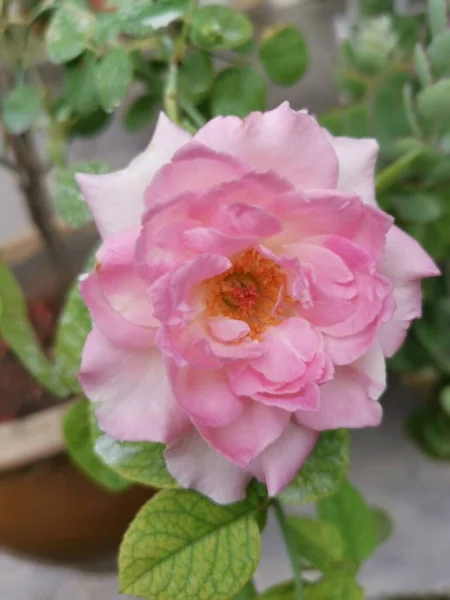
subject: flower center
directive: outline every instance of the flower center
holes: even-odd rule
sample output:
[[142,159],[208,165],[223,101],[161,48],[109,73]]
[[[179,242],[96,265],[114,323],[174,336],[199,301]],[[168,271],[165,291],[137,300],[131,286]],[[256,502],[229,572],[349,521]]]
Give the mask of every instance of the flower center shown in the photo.
[[223,316],[247,322],[251,329],[250,336],[255,338],[263,332],[268,325],[275,325],[281,322],[279,315],[283,312],[279,305],[280,300],[290,301],[289,297],[279,297],[285,281],[285,276],[276,262],[266,258],[253,248],[239,255],[233,262],[233,266],[226,272],[205,281],[207,288],[207,312],[209,316]]

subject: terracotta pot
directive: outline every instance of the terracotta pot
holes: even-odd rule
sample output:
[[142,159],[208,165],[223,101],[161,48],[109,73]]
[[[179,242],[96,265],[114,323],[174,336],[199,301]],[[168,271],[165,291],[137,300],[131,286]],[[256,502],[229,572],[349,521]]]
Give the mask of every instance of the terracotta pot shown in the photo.
[[[61,432],[61,421],[70,403],[65,401],[56,406],[29,416],[0,424],[0,545],[18,552],[56,561],[82,561],[86,559],[106,557],[116,551],[123,534],[139,508],[153,495],[154,490],[136,486],[122,493],[109,493],[85,478],[64,453],[64,447]],[[12,244],[1,253],[11,261],[28,297],[55,289],[51,271],[40,256],[39,244],[33,235],[27,240],[21,240],[20,244]],[[71,251],[80,263],[92,245],[94,234],[85,231],[70,239]]]

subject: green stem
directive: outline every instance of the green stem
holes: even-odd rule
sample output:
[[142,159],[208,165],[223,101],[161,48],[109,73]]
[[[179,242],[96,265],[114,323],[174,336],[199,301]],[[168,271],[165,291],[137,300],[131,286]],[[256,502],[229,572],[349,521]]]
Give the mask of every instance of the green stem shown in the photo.
[[375,186],[377,194],[381,194],[386,192],[406,175],[417,158],[422,154],[423,150],[418,148],[411,151],[398,159],[394,163],[377,174],[375,182]]
[[206,120],[202,113],[188,100],[181,96],[179,99],[180,106],[196,127],[199,128],[203,127],[206,123]]
[[178,74],[179,66],[183,61],[186,48],[187,37],[193,13],[196,7],[197,0],[191,0],[188,8],[185,14],[183,23],[179,37],[176,39],[171,59],[169,65],[166,86],[164,94],[164,106],[168,116],[173,121],[178,124],[180,123],[179,103],[177,87],[178,81]]
[[283,508],[280,502],[277,498],[273,498],[271,502],[285,542],[286,548],[288,552],[293,572],[294,586],[294,596],[295,600],[303,600],[304,596],[303,591],[303,584],[300,563],[294,538],[287,522]]

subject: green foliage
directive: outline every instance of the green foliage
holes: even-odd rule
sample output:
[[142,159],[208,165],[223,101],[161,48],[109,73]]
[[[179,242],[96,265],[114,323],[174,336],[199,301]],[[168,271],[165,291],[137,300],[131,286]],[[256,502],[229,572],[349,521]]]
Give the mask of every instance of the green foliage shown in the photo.
[[240,592],[237,593],[233,598],[233,600],[253,600],[257,598],[258,597],[256,591],[255,587],[252,581],[249,581]]
[[22,84],[12,89],[3,99],[2,112],[2,118],[7,129],[14,134],[20,134],[24,132],[34,124],[41,111],[41,99],[38,91],[34,86],[27,84]]
[[109,168],[106,164],[98,161],[92,161],[85,163],[78,163],[74,164],[68,169],[58,171],[56,178],[56,200],[58,211],[63,219],[74,228],[80,228],[93,219],[75,178],[75,173],[85,173],[98,174],[107,173]]
[[279,495],[284,502],[301,504],[313,502],[336,491],[340,486],[348,470],[348,432],[344,430],[323,432],[313,451],[298,474],[285,490]]
[[316,519],[300,517],[290,517],[288,522],[294,533],[294,537],[298,552],[312,567],[324,572],[331,570],[337,566],[344,560],[344,542],[341,534],[339,530],[332,522]]
[[292,581],[287,581],[276,585],[268,589],[260,596],[260,600],[296,600],[294,594],[294,585]]
[[54,367],[60,378],[72,393],[80,393],[81,389],[78,381],[77,374],[80,368],[82,351],[86,338],[91,328],[91,320],[87,309],[80,295],[78,287],[78,281],[72,287],[68,294],[64,305],[62,309],[57,328],[53,352],[54,362]]
[[259,56],[267,74],[271,80],[280,85],[292,85],[298,81],[305,73],[308,67],[309,59],[308,48],[303,36],[296,28],[283,25],[278,25],[266,29],[263,34],[261,39],[259,51]]
[[127,94],[132,81],[133,70],[131,60],[128,53],[120,48],[111,51],[96,64],[95,77],[100,102],[103,108],[106,112],[110,112],[121,104]]
[[149,127],[153,122],[155,118],[157,105],[156,98],[148,93],[135,99],[126,112],[124,119],[124,124],[127,130],[131,132],[137,131],[143,128]]
[[434,37],[438,35],[443,32],[446,26],[447,17],[446,0],[428,0],[428,8],[429,24],[432,36]]
[[13,274],[4,263],[0,262],[0,334],[22,364],[35,379],[57,397],[64,397],[69,394],[69,390],[53,368],[51,363],[45,355],[34,330],[28,318],[26,301],[22,291]]
[[181,490],[165,490],[145,505],[138,514],[125,535],[120,551],[119,562],[120,587],[122,592],[155,600],[178,600],[182,594],[185,598],[212,600],[227,600],[233,598],[253,575],[260,558],[260,534],[254,517],[256,505],[248,500],[225,506],[216,505],[203,496],[193,491]]
[[249,66],[243,66],[241,67],[231,67],[222,71],[217,78],[213,87],[210,100],[211,112],[213,116],[222,115],[234,115],[242,117],[253,111],[261,111],[265,109],[266,103],[266,84],[264,78],[253,68]]
[[192,51],[186,58],[180,68],[179,77],[179,86],[181,94],[188,99],[195,105],[199,104],[207,98],[214,82],[214,72],[211,58],[206,52],[200,51]]
[[250,20],[245,15],[225,6],[203,6],[194,12],[191,22],[190,39],[195,46],[205,49],[230,50],[237,48],[248,42],[253,35],[253,26]]
[[432,458],[444,460],[450,460],[450,417],[447,410],[440,402],[430,402],[415,411],[409,418],[407,424],[407,430],[410,435],[424,452]]
[[373,100],[372,125],[373,129],[385,153],[391,155],[397,139],[411,135],[411,130],[410,125],[406,117],[405,110],[403,104],[403,89],[409,77],[403,73],[394,73],[385,79],[376,92]]
[[[450,75],[450,30],[445,30],[433,39],[428,49],[427,53],[435,76],[438,77],[442,77]],[[431,83],[430,81],[421,85],[427,85]]]
[[305,600],[364,600],[365,596],[361,587],[349,574],[334,573],[325,576],[320,581],[309,586],[305,594]]
[[131,2],[126,1],[118,3],[118,11],[117,15],[120,20],[121,26],[121,30],[128,35],[137,36],[147,36],[154,32],[166,27],[183,16],[186,10],[188,4],[187,0],[163,0],[153,3],[147,0],[143,2],[135,0]]
[[50,61],[57,64],[67,62],[79,56],[87,47],[90,36],[93,32],[95,27],[95,22],[90,12],[81,7],[73,1],[66,1],[59,6],[53,14],[48,28],[46,32],[46,44],[48,57]]
[[381,545],[390,538],[393,532],[394,527],[391,519],[388,513],[384,510],[377,507],[372,509],[372,516],[374,524],[376,535],[376,544]]
[[69,410],[65,416],[63,426],[63,432],[67,450],[71,459],[87,477],[107,490],[117,492],[122,491],[128,488],[130,484],[115,472],[107,467],[94,452],[91,436],[91,415],[90,404],[88,400],[82,399],[73,405]]
[[162,444],[146,442],[119,442],[101,431],[94,418],[92,426],[95,452],[101,458],[103,462],[125,479],[138,483],[157,488],[170,488],[178,486],[176,482],[167,471],[163,453],[165,448]]
[[415,48],[414,55],[414,61],[415,71],[420,83],[424,87],[430,85],[432,82],[432,78],[429,61],[421,45],[417,44]]
[[331,522],[338,528],[344,541],[346,555],[351,561],[356,569],[373,551],[377,544],[377,535],[371,510],[358,490],[347,481],[334,494],[320,500],[317,505],[320,518]]
[[87,52],[81,59],[70,63],[66,67],[64,73],[65,101],[67,105],[77,114],[83,116],[91,114],[99,108],[99,97],[95,80],[96,64],[94,56]]
[[435,221],[441,217],[443,212],[443,205],[439,197],[429,193],[417,193],[407,190],[404,195],[396,195],[391,198],[391,202],[398,216],[406,222],[417,223],[429,223]]
[[450,116],[450,104],[448,100],[450,93],[450,78],[445,78],[432,85],[421,90],[417,97],[417,105],[419,113],[422,118],[434,125],[438,123],[442,124],[444,122],[448,123]]

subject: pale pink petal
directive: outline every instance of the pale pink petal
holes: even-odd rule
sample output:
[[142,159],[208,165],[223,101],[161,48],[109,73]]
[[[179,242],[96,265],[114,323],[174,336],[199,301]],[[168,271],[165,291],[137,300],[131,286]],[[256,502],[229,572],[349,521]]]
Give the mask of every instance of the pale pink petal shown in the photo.
[[215,151],[197,142],[190,142],[174,155],[171,162],[163,167],[159,171],[145,191],[145,204],[148,209],[146,219],[166,207],[178,197],[191,192],[201,192],[226,182],[240,179],[249,169],[235,158]]
[[354,194],[358,195],[365,203],[376,206],[374,179],[375,169],[378,151],[378,143],[373,139],[357,139],[346,137],[337,137],[329,136],[329,141],[333,148],[337,156],[339,164],[339,174],[338,189],[343,192]]
[[[267,210],[271,213],[277,209],[279,196],[295,191],[289,182],[273,172],[250,172],[233,181],[225,182],[218,186],[208,190],[197,199],[189,209],[189,215],[208,224],[217,224],[216,220],[221,217],[214,214],[228,210],[228,206],[235,204],[256,205],[261,210]],[[242,222],[233,219],[233,212],[227,218],[228,228],[223,231],[230,233],[241,232]],[[283,214],[277,213],[277,216],[285,217]]]
[[290,412],[294,412],[301,410],[315,411],[319,409],[320,405],[320,395],[319,386],[314,383],[307,383],[302,389],[296,392],[288,393],[281,392],[272,394],[268,393],[256,393],[253,398],[253,399],[258,401],[267,406],[274,406]]
[[275,496],[290,483],[308,457],[314,447],[318,437],[317,432],[294,423],[290,423],[282,435],[249,464],[246,470],[258,479],[266,484],[269,496]]
[[193,368],[189,366],[181,368],[170,362],[168,371],[174,395],[181,407],[199,424],[211,427],[221,427],[235,421],[239,418],[243,411],[243,404],[231,390],[228,383],[225,372],[221,369],[213,370]]
[[143,351],[131,351],[115,346],[95,327],[88,337],[83,353],[81,369],[79,377],[84,393],[95,405],[95,411],[101,429],[116,439],[123,441],[144,441],[169,443],[179,438],[191,425],[188,416],[178,404],[173,396],[165,370],[161,352],[155,348],[150,348]]
[[207,323],[212,335],[219,341],[224,342],[235,342],[246,336],[250,331],[250,327],[245,321],[232,319],[225,317],[218,317],[210,317],[207,319]]
[[212,253],[221,254],[225,256],[229,256],[234,255],[250,247],[254,246],[257,242],[259,238],[251,237],[236,237],[227,235],[216,229],[204,227],[197,227],[183,232],[183,240],[186,248],[196,253]]
[[440,272],[436,265],[426,252],[421,247],[418,242],[394,225],[387,235],[386,242],[385,253],[380,268],[383,273],[393,281],[405,282],[428,277],[438,276]]
[[182,323],[184,319],[193,317],[196,311],[191,303],[194,289],[203,281],[226,271],[232,266],[227,258],[214,254],[202,254],[194,260],[187,262],[159,278],[149,291],[149,295],[153,303],[156,317],[162,322],[174,325]]
[[207,445],[207,444],[193,428],[189,433],[165,450],[165,458],[168,471],[183,487],[197,490],[219,504],[229,504],[244,499],[246,495],[246,488],[252,476],[226,459]]
[[379,333],[378,338],[385,356],[389,357],[393,356],[403,343],[412,320],[420,317],[422,312],[422,302],[421,285],[420,280],[395,285],[393,295],[396,306],[392,319],[383,324]]
[[336,368],[333,380],[320,386],[321,398],[321,405],[319,410],[315,412],[300,411],[296,412],[296,419],[302,425],[318,431],[330,429],[370,427],[379,425],[382,417],[382,409],[380,404],[369,397],[366,378],[362,377],[358,371],[350,366]]
[[145,348],[153,345],[158,322],[153,315],[153,307],[146,293],[146,287],[144,283],[136,274],[133,261],[134,247],[138,229],[124,231],[109,238],[105,241],[97,254],[97,266],[87,277],[83,277],[80,282],[80,291],[94,322],[104,334],[113,342],[126,348]]
[[352,367],[367,377],[367,391],[370,398],[374,400],[378,400],[386,388],[386,365],[384,356],[380,344],[376,341],[369,350],[359,359],[353,363]]
[[270,444],[280,436],[286,427],[290,418],[290,413],[274,407],[268,407],[250,400],[245,400],[243,411],[236,421],[225,426],[212,428],[201,425],[195,421],[196,426],[204,439],[217,451],[234,463],[242,467],[246,466]]
[[174,152],[189,141],[191,136],[169,121],[162,112],[153,137],[147,149],[132,161],[126,168],[109,174],[99,175],[80,173],[76,175],[77,182],[88,204],[101,237],[106,238],[122,230],[139,225],[144,209],[144,191],[153,178],[155,174],[164,164],[170,160]]
[[274,327],[270,327],[265,333],[262,344],[264,353],[261,357],[252,360],[251,367],[264,374],[266,378],[272,381],[285,383],[298,378],[306,371],[306,362],[311,361],[318,350],[320,345],[320,336],[304,319],[293,317]]
[[[236,203],[220,206],[212,217],[212,222],[214,226],[226,234],[234,236],[253,236],[261,238],[269,237],[281,232],[282,227],[280,220],[268,211],[255,205],[243,202],[234,202]],[[260,198],[253,198],[252,201],[258,201]]]
[[317,188],[336,188],[338,177],[338,162],[327,135],[314,118],[306,113],[293,111],[287,101],[272,111],[262,113],[254,112],[242,120],[236,117],[216,117],[199,130],[195,136],[197,140],[216,150],[236,156],[260,171],[273,170],[285,177],[300,189]]

